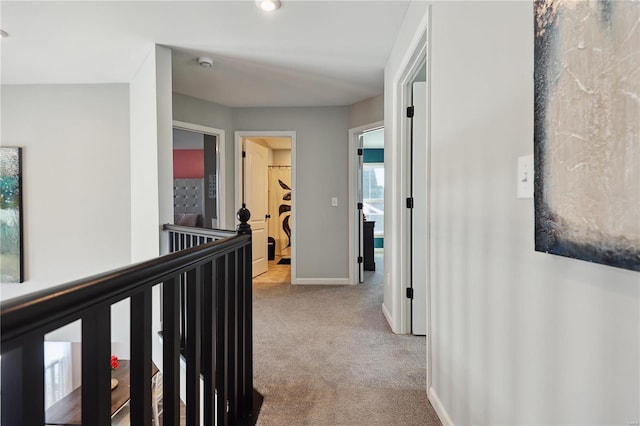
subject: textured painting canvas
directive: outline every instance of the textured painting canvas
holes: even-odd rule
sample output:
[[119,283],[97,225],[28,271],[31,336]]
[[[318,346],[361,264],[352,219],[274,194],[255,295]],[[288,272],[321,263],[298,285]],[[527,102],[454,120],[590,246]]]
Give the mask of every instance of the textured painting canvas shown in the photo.
[[14,147],[0,147],[0,272],[1,282],[23,282],[22,235],[22,205],[21,164],[21,149]]
[[535,32],[535,247],[539,251],[640,271],[640,1],[585,1],[535,0],[534,4]]

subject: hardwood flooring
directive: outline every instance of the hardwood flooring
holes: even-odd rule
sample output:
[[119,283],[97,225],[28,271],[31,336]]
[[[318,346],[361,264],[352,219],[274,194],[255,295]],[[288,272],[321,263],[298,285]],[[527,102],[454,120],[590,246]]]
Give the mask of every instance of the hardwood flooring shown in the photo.
[[291,283],[291,265],[278,265],[279,257],[276,257],[276,259],[268,262],[268,268],[267,272],[253,278],[254,286],[268,287],[269,284],[274,284]]

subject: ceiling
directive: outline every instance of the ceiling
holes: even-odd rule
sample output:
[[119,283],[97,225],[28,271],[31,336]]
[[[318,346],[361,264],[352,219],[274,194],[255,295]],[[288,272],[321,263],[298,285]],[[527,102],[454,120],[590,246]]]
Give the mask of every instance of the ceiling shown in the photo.
[[[232,107],[349,105],[383,93],[383,71],[408,7],[409,1],[326,1],[282,0],[282,9],[269,15],[258,9],[253,0],[238,1],[115,1],[97,2],[75,1],[65,2],[1,1],[0,6],[0,27],[11,35],[1,41],[1,84],[30,84],[129,83],[156,43],[173,49],[173,79],[174,91]],[[203,55],[213,58],[213,68],[206,69],[199,66],[196,58]]]
[[258,143],[264,145],[262,146],[267,146],[273,150],[291,150],[291,138],[287,137],[252,137],[247,139]]

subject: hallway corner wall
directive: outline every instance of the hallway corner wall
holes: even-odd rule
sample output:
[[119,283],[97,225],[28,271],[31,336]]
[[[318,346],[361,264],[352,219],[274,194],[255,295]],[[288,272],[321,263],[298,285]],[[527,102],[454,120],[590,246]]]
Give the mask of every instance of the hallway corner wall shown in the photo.
[[[2,86],[2,146],[19,146],[23,148],[24,234],[25,282],[21,284],[2,284],[1,299],[5,300],[127,265],[131,260],[131,190],[130,181],[129,86],[125,84],[80,84],[76,85],[34,85]],[[75,341],[80,340],[80,328],[77,322],[47,336],[58,340]],[[124,327],[114,328],[116,338],[126,339],[118,333]]]
[[[444,421],[456,424],[636,424],[640,419],[640,274],[631,271],[535,252],[533,199],[516,199],[517,157],[533,153],[533,5],[529,2],[435,2],[431,10],[431,199],[431,257],[432,385],[428,395]],[[385,97],[385,126],[390,130],[399,124],[390,120],[390,114],[401,115],[394,108],[394,99]],[[406,28],[416,33],[418,6],[413,2],[407,15]],[[391,65],[407,51],[401,47],[392,54]],[[385,96],[391,89],[393,75],[385,75]]]
[[384,117],[384,95],[380,93],[380,95],[367,99],[352,105],[349,108],[349,128],[355,128],[366,125],[383,121]]
[[[233,124],[236,131],[296,131],[295,162],[295,189],[297,198],[294,202],[295,207],[296,257],[296,276],[306,282],[328,283],[335,280],[348,280],[348,144],[349,107],[318,107],[284,108],[273,107],[269,108],[233,108]],[[331,197],[338,197],[339,207],[331,207]]]

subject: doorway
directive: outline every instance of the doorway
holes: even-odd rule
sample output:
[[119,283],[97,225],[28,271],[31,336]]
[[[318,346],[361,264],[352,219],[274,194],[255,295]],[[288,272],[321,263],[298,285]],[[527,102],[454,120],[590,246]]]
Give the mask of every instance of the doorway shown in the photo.
[[350,283],[356,284],[378,279],[383,281],[384,219],[384,130],[381,122],[350,130],[350,160],[351,189],[349,193],[353,194],[350,210],[352,234],[350,269]]
[[[430,253],[430,142],[430,62],[429,15],[423,27],[424,32],[416,34],[412,42],[411,53],[395,73],[391,93],[393,115],[388,119],[393,122],[386,145],[390,166],[388,183],[389,193],[387,207],[389,231],[394,234],[385,264],[389,266],[387,281],[390,285],[389,297],[385,297],[385,305],[388,301],[392,307],[393,316],[387,316],[395,332],[403,334],[426,334],[426,374],[427,390],[431,388],[432,374],[431,334]],[[415,329],[414,316],[419,316],[424,328],[420,330]]]
[[224,130],[222,130],[183,122],[173,121],[173,188],[174,224],[216,229],[226,228],[224,194]]
[[245,204],[251,213],[250,225],[252,229],[252,239],[253,275],[261,280],[282,282],[285,278],[290,282],[295,266],[294,207],[295,201],[294,146],[295,132],[236,132],[236,158],[240,160],[236,162],[236,197],[238,205]]

